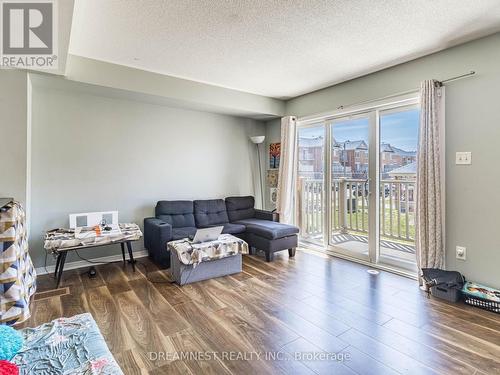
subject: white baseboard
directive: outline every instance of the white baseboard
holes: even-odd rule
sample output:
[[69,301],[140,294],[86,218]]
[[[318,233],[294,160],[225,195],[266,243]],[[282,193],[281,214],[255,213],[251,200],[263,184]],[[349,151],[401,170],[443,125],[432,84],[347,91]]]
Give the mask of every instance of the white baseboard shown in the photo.
[[[93,262],[100,262],[98,263],[90,263],[86,261],[82,260],[66,263],[64,267],[64,271],[69,270],[83,268],[88,267],[92,265],[97,265],[111,262],[122,261],[122,254],[118,254],[114,255],[89,259]],[[37,275],[41,275],[49,273],[54,273],[55,269],[55,265],[50,265],[45,268],[44,266],[36,268]],[[148,256],[148,250],[142,250],[140,251],[134,251],[134,259],[140,258]],[[128,253],[126,256],[128,260]]]

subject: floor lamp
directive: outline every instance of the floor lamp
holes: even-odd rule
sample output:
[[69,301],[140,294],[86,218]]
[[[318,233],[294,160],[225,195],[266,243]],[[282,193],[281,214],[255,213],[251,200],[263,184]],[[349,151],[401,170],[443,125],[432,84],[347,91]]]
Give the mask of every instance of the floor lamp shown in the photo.
[[265,210],[264,203],[263,187],[262,180],[262,172],[260,154],[260,150],[259,145],[264,142],[265,138],[265,136],[254,136],[249,139],[256,145],[258,158],[259,172],[259,180],[261,195],[261,209]]

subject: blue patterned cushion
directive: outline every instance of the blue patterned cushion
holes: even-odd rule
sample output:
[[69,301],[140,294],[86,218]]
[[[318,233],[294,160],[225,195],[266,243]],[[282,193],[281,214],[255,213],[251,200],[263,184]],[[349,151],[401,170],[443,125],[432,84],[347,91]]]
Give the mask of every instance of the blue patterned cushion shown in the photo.
[[22,350],[11,360],[19,367],[20,374],[91,374],[124,375],[110,352],[91,314],[86,313],[67,318],[59,318],[35,328],[26,328],[20,331],[25,340]]

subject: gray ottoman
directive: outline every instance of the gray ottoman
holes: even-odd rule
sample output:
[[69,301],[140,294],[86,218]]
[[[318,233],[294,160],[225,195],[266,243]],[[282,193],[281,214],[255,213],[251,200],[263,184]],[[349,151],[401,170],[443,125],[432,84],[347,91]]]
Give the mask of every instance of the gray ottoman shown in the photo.
[[172,251],[170,253],[170,269],[173,279],[177,284],[182,285],[195,282],[237,273],[242,272],[242,255],[238,254],[219,259],[199,263],[195,267],[181,263],[176,253]]

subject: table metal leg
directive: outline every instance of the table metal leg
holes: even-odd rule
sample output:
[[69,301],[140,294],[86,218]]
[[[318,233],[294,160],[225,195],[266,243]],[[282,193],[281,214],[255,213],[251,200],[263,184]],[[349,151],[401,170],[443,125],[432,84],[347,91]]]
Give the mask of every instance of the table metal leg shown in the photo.
[[66,258],[67,254],[67,251],[65,251],[60,254],[61,260],[60,258],[60,263],[58,273],[59,271],[57,282],[57,287],[55,288],[59,288],[64,268]]
[[59,253],[58,252],[57,257],[56,264],[54,273],[54,277],[57,277],[59,267],[61,258],[61,255],[63,254]]
[[129,255],[129,260],[132,264],[133,272],[135,272],[135,261],[133,257],[133,255],[131,243],[132,242],[128,241],[126,242]]
[[120,243],[122,255],[124,265],[126,265],[125,252],[125,246],[123,242]]

